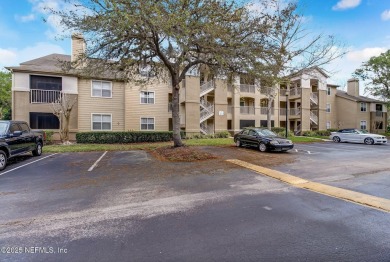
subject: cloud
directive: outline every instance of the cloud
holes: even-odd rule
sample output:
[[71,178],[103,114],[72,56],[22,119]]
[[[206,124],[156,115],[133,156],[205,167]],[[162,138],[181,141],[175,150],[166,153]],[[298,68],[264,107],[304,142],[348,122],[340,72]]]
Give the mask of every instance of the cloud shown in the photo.
[[5,66],[15,66],[23,62],[27,61],[44,56],[54,53],[58,53],[62,54],[66,52],[61,47],[57,45],[45,42],[39,42],[34,45],[25,47],[21,49],[7,48],[9,49],[0,48],[0,70]]
[[361,62],[365,61],[374,56],[377,56],[387,51],[387,48],[381,47],[374,47],[370,48],[366,48],[359,50],[352,51],[347,54],[347,59],[349,59],[351,61],[357,61]]
[[23,23],[35,20],[36,18],[36,16],[32,13],[30,14],[25,16],[15,15],[16,22],[17,21],[21,22]]
[[[385,47],[370,47],[359,49],[354,48],[350,46],[350,51],[343,57],[336,60],[324,67],[324,68],[330,72],[332,72],[328,82],[331,82],[340,85],[340,87],[344,87],[346,84],[348,79],[352,78],[352,74],[353,74],[355,70],[361,67],[362,63],[366,61],[373,56],[377,56],[389,49]],[[362,81],[361,86],[361,90],[364,90],[364,84]],[[363,92],[360,93],[363,94]]]
[[58,14],[53,14],[52,11],[56,12],[61,11],[67,12],[68,11],[79,11],[74,5],[66,1],[60,0],[29,0],[33,7],[32,6],[32,11],[40,15],[43,15],[49,28],[46,30],[45,34],[48,38],[52,40],[56,39],[56,37],[69,36],[71,33],[66,26],[61,23],[61,18]]
[[336,5],[332,7],[332,10],[341,10],[354,8],[361,4],[361,0],[340,0]]
[[382,12],[381,17],[382,20],[385,21],[390,20],[390,10],[384,10],[386,11]]

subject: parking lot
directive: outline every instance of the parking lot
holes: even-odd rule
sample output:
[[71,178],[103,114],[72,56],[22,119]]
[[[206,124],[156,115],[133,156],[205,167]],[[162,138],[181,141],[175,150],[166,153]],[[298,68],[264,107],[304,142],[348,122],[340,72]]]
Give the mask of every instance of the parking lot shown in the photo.
[[289,153],[261,153],[254,149],[230,147],[201,147],[216,155],[217,159],[192,163],[159,161],[144,151],[45,154],[37,158],[22,156],[13,161],[0,175],[0,247],[51,247],[56,252],[45,254],[24,252],[20,254],[0,253],[0,261],[26,260],[33,261],[92,261],[103,260],[162,261],[239,261],[279,260],[374,261],[389,261],[390,231],[388,227],[390,220],[388,213],[294,187],[227,162],[227,159],[236,158],[310,180],[390,199],[389,189],[390,145],[337,144],[327,143],[299,144]]

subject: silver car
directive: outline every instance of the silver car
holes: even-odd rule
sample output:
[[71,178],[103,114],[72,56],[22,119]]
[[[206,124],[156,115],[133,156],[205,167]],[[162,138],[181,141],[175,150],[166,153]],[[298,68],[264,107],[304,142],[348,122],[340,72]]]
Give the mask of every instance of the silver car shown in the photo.
[[381,135],[368,133],[367,131],[355,129],[342,129],[336,132],[331,132],[331,134],[329,138],[335,142],[346,142],[363,143],[372,145],[373,144],[385,144],[387,143],[387,139],[385,136]]

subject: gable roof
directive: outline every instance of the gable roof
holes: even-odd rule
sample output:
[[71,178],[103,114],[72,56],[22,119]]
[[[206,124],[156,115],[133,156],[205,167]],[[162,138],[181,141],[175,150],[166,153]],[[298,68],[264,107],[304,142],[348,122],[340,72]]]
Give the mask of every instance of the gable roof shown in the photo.
[[63,62],[68,62],[72,61],[70,55],[55,54],[51,54],[46,56],[20,63],[20,66],[10,67],[5,67],[8,69],[14,71],[32,71],[39,72],[54,73],[58,73],[65,74],[65,71],[63,69]]
[[[38,58],[21,63],[20,62],[20,66],[8,67],[4,67],[11,71],[43,73],[53,74],[58,75],[64,75],[81,77],[112,80],[122,81],[119,74],[109,71],[107,71],[98,75],[87,75],[82,71],[78,69],[72,68],[65,68],[70,67],[71,59],[71,55],[55,54],[52,54]],[[94,59],[90,61],[95,61]]]
[[385,102],[375,99],[370,98],[363,96],[354,96],[347,94],[347,92],[339,90],[337,90],[336,96],[339,97],[353,101],[358,102],[378,103],[384,104]]

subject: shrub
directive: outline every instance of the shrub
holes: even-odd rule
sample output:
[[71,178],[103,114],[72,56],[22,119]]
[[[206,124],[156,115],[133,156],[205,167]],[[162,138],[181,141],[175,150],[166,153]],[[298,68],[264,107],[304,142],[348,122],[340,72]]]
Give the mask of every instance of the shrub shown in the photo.
[[337,129],[336,129],[327,129],[329,130],[324,130],[308,131],[304,131],[302,132],[302,136],[312,137],[321,136],[330,136],[332,131],[333,132],[337,131]]
[[221,132],[217,132],[214,136],[214,138],[228,138],[230,135],[231,134],[227,131],[223,131]]
[[46,138],[45,143],[49,145],[53,143],[53,139],[54,131],[50,130],[46,130],[44,131],[45,133]]
[[271,130],[272,131],[278,134],[281,133],[283,133],[283,131],[285,135],[285,128],[283,127],[272,127]]
[[150,142],[158,142],[171,141],[173,136],[173,132],[148,132],[129,131],[125,132],[82,132],[76,134],[76,139],[77,143],[91,143],[104,144],[125,143]]

